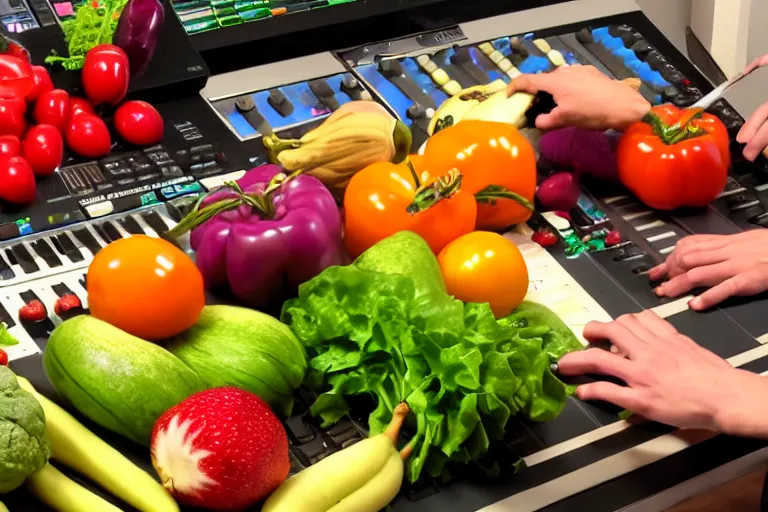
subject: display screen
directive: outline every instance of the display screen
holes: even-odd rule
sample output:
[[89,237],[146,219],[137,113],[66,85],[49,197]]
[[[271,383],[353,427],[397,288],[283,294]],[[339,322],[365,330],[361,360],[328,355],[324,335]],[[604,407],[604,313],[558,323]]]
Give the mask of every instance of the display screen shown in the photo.
[[355,2],[359,0],[181,0],[173,2],[173,6],[186,31],[190,34],[213,30],[220,28],[296,13],[313,9],[326,8],[341,4]]

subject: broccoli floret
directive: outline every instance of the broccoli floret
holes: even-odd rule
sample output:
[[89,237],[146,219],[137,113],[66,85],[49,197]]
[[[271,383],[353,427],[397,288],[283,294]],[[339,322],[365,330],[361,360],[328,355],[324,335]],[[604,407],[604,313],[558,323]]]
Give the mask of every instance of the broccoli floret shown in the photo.
[[50,456],[50,450],[45,434],[45,418],[43,409],[34,396],[20,388],[15,375],[9,368],[0,365],[0,494],[9,492],[21,486],[27,477],[42,469]]

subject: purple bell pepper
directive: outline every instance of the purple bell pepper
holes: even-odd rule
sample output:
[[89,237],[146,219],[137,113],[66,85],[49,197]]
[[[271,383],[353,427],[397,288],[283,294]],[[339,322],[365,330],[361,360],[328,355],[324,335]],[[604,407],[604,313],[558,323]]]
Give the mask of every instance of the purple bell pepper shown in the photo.
[[[273,193],[264,194],[275,177],[284,172],[279,165],[264,165],[247,172],[237,183],[244,194],[263,198],[267,213],[246,203],[220,212],[191,232],[191,246],[196,252],[196,261],[208,289],[228,286],[235,297],[245,305],[258,308],[274,302],[331,266],[345,264],[347,258],[342,240],[341,214],[332,195],[320,181],[311,176],[300,175],[279,186]],[[241,197],[236,190],[227,189],[215,192],[202,201],[201,208]]]

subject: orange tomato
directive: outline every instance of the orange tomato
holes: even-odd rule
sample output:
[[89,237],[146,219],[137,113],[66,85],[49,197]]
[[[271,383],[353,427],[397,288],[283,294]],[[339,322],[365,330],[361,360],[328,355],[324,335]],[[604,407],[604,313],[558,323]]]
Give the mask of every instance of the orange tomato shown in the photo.
[[[425,202],[431,203],[427,208],[416,211],[411,210],[420,189],[413,174],[407,165],[383,162],[373,164],[355,174],[348,184],[344,198],[344,237],[347,250],[352,257],[356,257],[381,240],[401,231],[412,231],[422,237],[436,254],[447,244],[463,234],[473,231],[476,223],[477,204],[473,196],[461,189],[453,191],[449,196],[435,200],[427,197]],[[414,166],[415,173],[420,174],[419,180],[423,186],[438,185],[437,179]]]
[[203,279],[194,262],[182,251],[168,241],[142,235],[136,235],[111,243],[97,254],[89,267],[87,275],[87,287],[90,311],[92,315],[142,339],[156,341],[175,335],[190,327],[196,322],[205,303]]
[[[462,189],[473,194],[480,192],[493,184],[521,196],[533,205],[536,183],[536,159],[534,149],[528,140],[514,127],[503,123],[483,121],[462,121],[456,125],[443,129],[429,139],[421,165],[423,169],[435,175],[441,175],[456,167],[463,174]],[[515,224],[526,222],[532,216],[532,211],[514,199],[500,198],[486,201],[478,199],[477,229],[501,230]]]
[[523,301],[527,293],[529,282],[527,266],[520,251],[513,242],[496,233],[478,231],[460,237],[445,247],[438,257],[443,277],[449,294],[462,301],[472,303],[489,303],[496,318],[502,318],[512,313]]

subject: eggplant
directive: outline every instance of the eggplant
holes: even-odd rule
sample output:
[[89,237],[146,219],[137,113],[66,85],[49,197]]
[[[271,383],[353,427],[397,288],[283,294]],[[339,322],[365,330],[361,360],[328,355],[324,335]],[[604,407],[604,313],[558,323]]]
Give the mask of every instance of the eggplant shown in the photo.
[[121,48],[127,55],[129,60],[131,76],[136,77],[145,71],[153,56],[159,39],[165,15],[165,9],[160,0],[129,0],[122,11],[112,43]]

